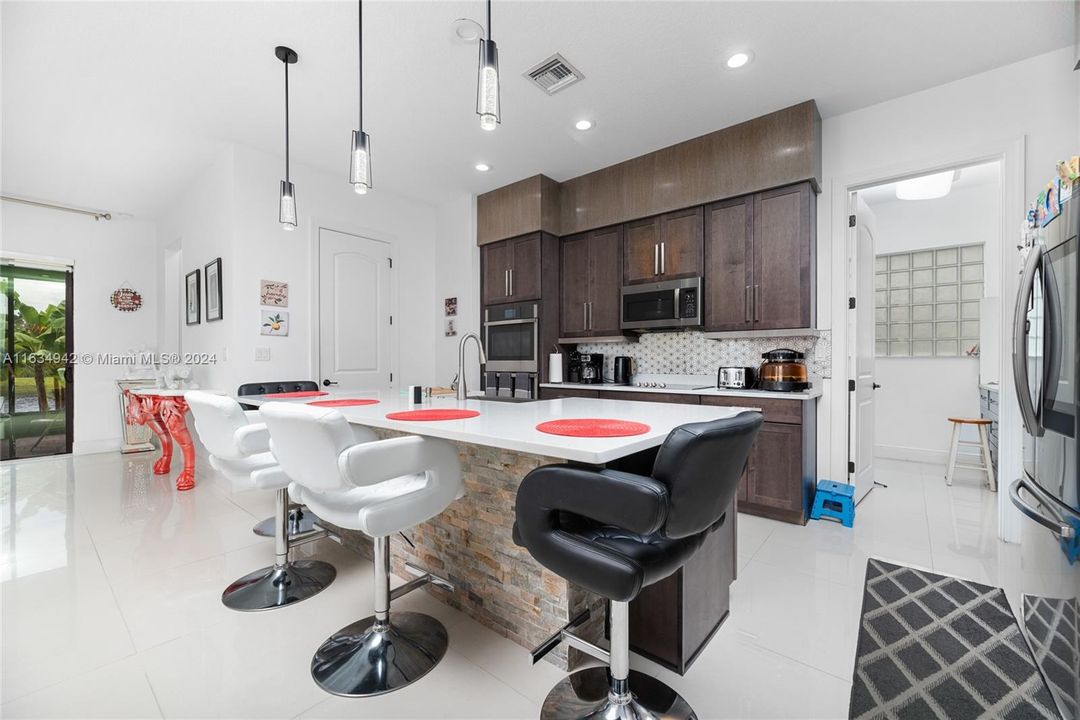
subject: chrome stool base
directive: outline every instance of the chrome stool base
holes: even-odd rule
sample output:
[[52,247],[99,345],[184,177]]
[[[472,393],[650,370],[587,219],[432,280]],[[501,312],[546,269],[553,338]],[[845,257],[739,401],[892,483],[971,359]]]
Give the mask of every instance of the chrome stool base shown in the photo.
[[328,639],[318,650],[312,660],[311,673],[316,683],[326,691],[338,696],[363,697],[384,694],[404,687],[419,679],[435,667],[445,654],[448,644],[448,636],[445,627],[433,617],[418,613],[402,611],[391,613],[387,630],[375,630],[375,616],[370,616],[343,628]]
[[319,561],[300,560],[279,566],[271,566],[257,570],[233,582],[222,594],[222,602],[228,608],[239,611],[262,611],[285,606],[313,597],[332,583],[336,576],[336,568],[328,563]]
[[[290,509],[288,519],[288,531],[290,536],[301,534],[317,529],[316,525],[320,519],[305,506],[296,506]],[[271,516],[256,524],[252,529],[254,534],[265,537],[275,537],[277,517]]]
[[672,688],[652,677],[636,671],[629,671],[628,682],[632,697],[627,703],[619,704],[610,697],[611,683],[608,667],[595,667],[575,672],[562,680],[550,691],[542,707],[540,720],[696,720],[697,716],[686,701]]

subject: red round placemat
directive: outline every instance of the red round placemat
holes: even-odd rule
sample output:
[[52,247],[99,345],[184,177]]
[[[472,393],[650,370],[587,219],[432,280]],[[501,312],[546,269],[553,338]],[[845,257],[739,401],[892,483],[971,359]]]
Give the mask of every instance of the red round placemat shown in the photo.
[[537,430],[548,434],[577,437],[623,437],[643,434],[650,431],[650,426],[640,422],[601,418],[572,418],[549,421],[536,425]]
[[420,409],[422,410],[403,411],[390,413],[386,415],[386,419],[399,420],[424,421],[454,420],[471,418],[481,415],[478,411],[473,410],[455,409]]
[[339,407],[360,406],[378,404],[380,401],[376,399],[364,399],[358,398],[348,399],[340,399],[326,400],[307,402],[308,405],[323,407]]
[[319,391],[300,391],[279,393],[267,394],[263,396],[266,398],[273,398],[277,399],[284,398],[297,398],[312,397],[328,395],[329,393],[325,391]]

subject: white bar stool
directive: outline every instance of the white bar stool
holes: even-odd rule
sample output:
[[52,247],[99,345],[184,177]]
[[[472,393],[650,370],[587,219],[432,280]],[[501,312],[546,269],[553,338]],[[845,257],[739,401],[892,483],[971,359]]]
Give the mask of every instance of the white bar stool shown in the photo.
[[272,450],[282,469],[293,479],[289,492],[328,522],[365,533],[374,539],[374,614],[342,628],[323,643],[311,661],[311,674],[318,685],[332,694],[353,697],[375,696],[403,688],[429,672],[442,658],[449,644],[446,629],[437,619],[419,612],[395,612],[391,620],[390,601],[429,583],[450,591],[454,587],[446,580],[419,570],[420,576],[393,591],[390,590],[390,535],[435,517],[465,492],[456,448],[447,441],[416,436],[400,437],[357,445],[343,415],[335,410],[288,403],[268,403],[259,408],[272,437]]
[[[988,434],[988,427],[994,422],[989,419],[976,419],[949,417],[948,421],[952,424],[952,432],[948,466],[945,476],[946,484],[951,487],[956,467],[983,470],[987,476],[987,485],[991,491],[996,492],[997,488],[989,447]],[[957,459],[960,446],[980,447],[981,465],[976,465],[957,463]],[[979,435],[979,442],[961,440],[961,434],[964,425],[976,425]]]
[[289,480],[269,451],[270,435],[264,423],[252,421],[260,419],[256,410],[245,412],[235,400],[227,396],[191,390],[184,394],[192,413],[199,439],[210,453],[210,464],[238,486],[276,491],[275,524],[275,564],[252,572],[230,584],[221,595],[224,606],[237,611],[258,611],[281,607],[310,598],[325,589],[336,578],[336,569],[327,562],[308,560],[289,561],[289,548],[327,536],[326,530],[314,529],[306,533],[289,534]]

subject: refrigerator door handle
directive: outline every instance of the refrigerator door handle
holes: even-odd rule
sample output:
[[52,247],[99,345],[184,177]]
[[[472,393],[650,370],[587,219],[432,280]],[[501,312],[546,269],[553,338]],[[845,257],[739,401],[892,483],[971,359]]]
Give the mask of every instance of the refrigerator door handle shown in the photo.
[[1026,478],[1022,477],[1014,481],[1009,488],[1010,498],[1014,506],[1022,512],[1025,516],[1050,530],[1063,539],[1073,539],[1076,535],[1076,528],[1059,517],[1052,518],[1040,512],[1025,501],[1020,494],[1021,489],[1026,490],[1045,504],[1049,499],[1036,485],[1027,483]]
[[1025,330],[1027,323],[1027,307],[1033,293],[1037,272],[1042,262],[1043,248],[1037,244],[1031,248],[1023,269],[1014,312],[1012,360],[1017,397],[1025,429],[1032,437],[1042,437],[1043,431],[1031,395],[1029,383],[1027,343],[1027,334]]

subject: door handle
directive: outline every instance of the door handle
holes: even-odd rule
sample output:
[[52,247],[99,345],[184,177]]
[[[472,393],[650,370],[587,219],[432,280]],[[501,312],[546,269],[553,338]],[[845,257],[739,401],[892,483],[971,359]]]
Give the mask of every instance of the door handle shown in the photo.
[[752,314],[752,285],[745,285],[744,302],[744,310],[745,322],[752,322],[753,319]]
[[1031,249],[1024,266],[1014,309],[1012,360],[1016,393],[1024,426],[1028,433],[1034,437],[1042,436],[1043,430],[1039,421],[1037,412],[1031,398],[1028,370],[1027,333],[1027,319],[1026,314],[1029,301],[1033,294],[1036,273],[1041,263],[1044,248],[1036,243]]
[[654,275],[660,275],[659,245],[654,243]]
[[662,275],[666,273],[666,243],[662,242],[660,244],[660,274]]
[[882,386],[879,384],[875,382],[872,382],[872,388],[873,390],[880,389]]
[[753,296],[754,318],[755,322],[760,320],[760,285],[755,284],[753,287]]
[[1045,499],[1040,491],[1027,482],[1025,478],[1021,477],[1011,483],[1009,490],[1010,498],[1014,506],[1030,519],[1047,528],[1063,539],[1071,539],[1075,537],[1077,529],[1059,517],[1049,517],[1041,513],[1025,501],[1020,494],[1021,489],[1026,490],[1045,503]]
[[333,381],[329,379],[324,379],[322,383],[324,386],[328,387],[332,385],[338,385],[339,383],[335,381]]

